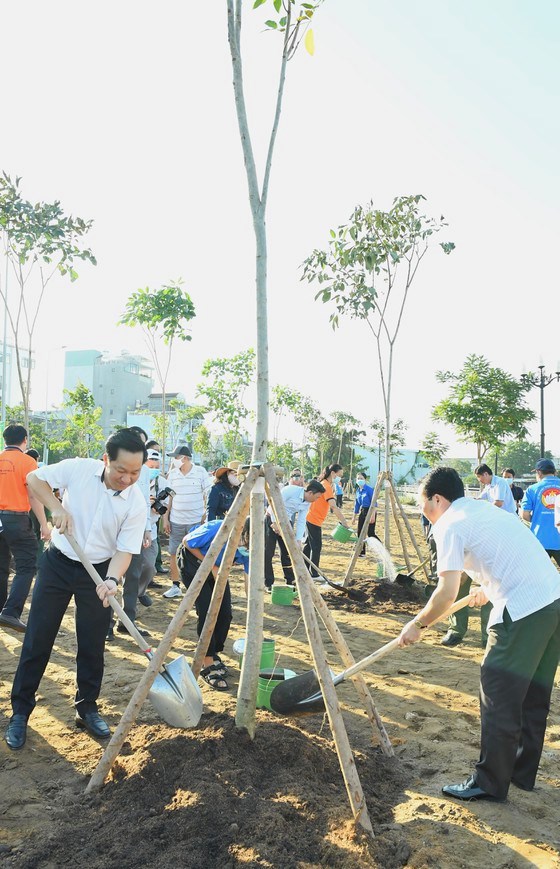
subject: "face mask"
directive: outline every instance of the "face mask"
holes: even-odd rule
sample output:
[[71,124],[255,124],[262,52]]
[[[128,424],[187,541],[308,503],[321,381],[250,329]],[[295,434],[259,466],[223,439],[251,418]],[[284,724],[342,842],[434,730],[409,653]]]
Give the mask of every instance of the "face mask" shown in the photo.
[[238,487],[240,484],[239,478],[234,474],[228,474],[227,478],[229,483],[233,486]]
[[335,477],[335,482],[338,483],[340,483],[341,479],[340,475]]
[[158,468],[151,468],[149,469],[150,475],[150,480],[156,479],[159,476],[160,472]]
[[512,486],[514,481],[513,478],[505,478],[507,483],[510,487]]
[[181,468],[183,463],[181,458],[174,458],[172,462],[172,466],[175,468]]
[[366,482],[364,479],[359,478],[356,481],[357,484],[360,488],[364,486]]

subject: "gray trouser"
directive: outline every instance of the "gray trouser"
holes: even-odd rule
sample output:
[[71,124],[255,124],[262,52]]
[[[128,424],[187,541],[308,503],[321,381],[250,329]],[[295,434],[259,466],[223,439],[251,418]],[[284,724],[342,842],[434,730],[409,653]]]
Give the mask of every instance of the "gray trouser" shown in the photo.
[[153,580],[156,571],[155,566],[158,553],[158,538],[156,533],[152,538],[152,542],[150,546],[142,551],[142,566],[139,581],[138,596],[145,594],[151,581]]

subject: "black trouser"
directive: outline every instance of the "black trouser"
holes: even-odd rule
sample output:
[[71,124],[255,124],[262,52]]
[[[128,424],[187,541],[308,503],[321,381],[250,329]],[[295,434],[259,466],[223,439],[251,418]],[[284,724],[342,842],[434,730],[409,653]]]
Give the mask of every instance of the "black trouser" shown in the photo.
[[[30,517],[27,512],[18,513],[0,512],[0,518],[2,525],[0,532],[0,604],[2,608],[3,614],[19,618],[26,602],[37,567],[37,555],[38,547],[37,540],[33,531]],[[8,582],[11,554],[13,554],[16,568],[9,596],[8,593]]]
[[[96,710],[103,676],[105,639],[110,621],[111,607],[104,608],[97,595],[95,585],[80,562],[70,560],[52,545],[43,554],[32,598],[28,622],[19,663],[14,680],[11,697],[14,714],[30,715],[35,705],[35,695],[47,666],[60,624],[72,597],[75,597],[75,622],[77,642],[76,664],[77,668],[77,689],[75,697],[75,706],[80,715]],[[109,560],[95,565],[102,578],[106,576]]]
[[277,542],[280,549],[281,565],[286,583],[292,585],[295,583],[295,579],[290,556],[282,536],[273,531],[271,518],[267,514],[265,522],[265,586],[270,589],[274,583],[274,576],[273,559],[275,552]]
[[337,494],[336,497],[336,506],[340,508],[344,507],[343,506],[343,494]]
[[[449,617],[448,622],[450,630],[458,634],[462,639],[466,634],[468,629],[469,619],[473,612],[469,613],[470,607],[466,606]],[[488,638],[487,626],[493,605],[490,600],[480,608],[481,645],[485,649]],[[469,593],[472,583],[472,578],[465,573],[462,573],[457,599],[464,597]]]
[[546,550],[549,555],[556,563],[560,568],[560,550],[552,550],[548,549]]
[[159,535],[161,516],[157,521],[157,553],[155,567],[157,573],[163,568],[162,560],[161,543],[160,545]]
[[[322,531],[320,526],[308,522],[306,523],[307,531],[307,538],[303,550],[304,555],[318,567],[319,565],[322,546]],[[316,577],[320,575],[314,567],[309,567],[311,576]]]
[[[369,508],[361,507],[358,516],[358,523],[357,527],[358,531],[358,536],[360,534],[364,524]],[[375,532],[376,522],[376,518],[368,525],[367,536],[369,538],[374,538],[379,539]],[[362,554],[365,554],[366,548],[364,543],[362,547]]]
[[489,627],[489,641],[481,669],[480,697],[481,715],[481,754],[476,769],[476,781],[481,788],[497,798],[505,799],[511,780],[526,789],[531,789],[534,785],[541,756],[554,679],[560,655],[560,600],[514,623],[505,609],[502,623]]
[[[227,581],[211,639],[205,653],[205,657],[213,657],[224,649],[232,618],[232,608],[230,587]],[[215,583],[213,574],[210,572],[205,581],[195,602],[195,607],[197,615],[197,635],[201,635],[210,605]],[[189,550],[183,549],[181,576],[186,587],[189,587],[201,563]]]

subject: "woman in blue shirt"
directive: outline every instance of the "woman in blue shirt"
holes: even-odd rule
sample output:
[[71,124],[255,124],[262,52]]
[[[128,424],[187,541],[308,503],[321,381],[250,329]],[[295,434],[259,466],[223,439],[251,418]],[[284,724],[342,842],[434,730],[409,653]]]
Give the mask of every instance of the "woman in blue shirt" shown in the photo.
[[237,471],[241,463],[238,461],[232,461],[226,466],[219,467],[214,473],[216,481],[211,488],[208,496],[207,511],[207,520],[224,519],[226,514],[230,508],[239,489],[240,481],[237,475]]
[[[363,473],[359,472],[356,477],[357,494],[356,494],[352,524],[358,521],[358,535],[361,531],[369,508],[370,507],[374,492],[373,488],[367,484],[367,476]],[[374,537],[378,540],[375,530],[377,512],[375,508],[371,515],[370,521],[368,526],[367,537]],[[365,557],[365,543],[364,543],[359,557]]]

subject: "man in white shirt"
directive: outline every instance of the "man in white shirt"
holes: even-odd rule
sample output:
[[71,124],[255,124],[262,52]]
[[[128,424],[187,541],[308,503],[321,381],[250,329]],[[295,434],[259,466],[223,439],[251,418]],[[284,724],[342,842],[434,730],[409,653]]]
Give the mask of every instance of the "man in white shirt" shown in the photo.
[[[325,486],[313,479],[304,490],[299,484],[288,485],[281,489],[281,494],[289,519],[297,515],[294,529],[297,541],[302,543],[306,530],[306,517],[311,504],[319,498],[325,491]],[[290,556],[270,505],[267,510],[265,523],[265,589],[270,592],[274,581],[273,560],[277,542],[281,553],[281,564],[287,585],[295,585],[295,579]]]
[[181,597],[180,578],[176,558],[177,550],[185,535],[197,525],[202,523],[206,509],[206,500],[213,480],[204,468],[193,463],[191,450],[186,446],[180,446],[167,455],[173,458],[173,464],[168,474],[168,487],[176,492],[169,500],[168,511],[163,517],[163,529],[169,536],[170,576],[174,584],[163,596],[167,598]]
[[461,784],[444,786],[443,793],[464,800],[487,798],[505,800],[511,782],[527,792],[533,789],[541,756],[554,678],[560,655],[560,576],[534,535],[514,516],[478,500],[465,498],[463,483],[454,469],[436,467],[422,482],[419,492],[419,506],[432,525],[438,553],[438,586],[417,618],[405,625],[399,638],[399,646],[406,646],[419,641],[425,628],[437,621],[456,598],[463,568],[476,577],[483,588],[471,593],[471,605],[480,605],[491,599],[493,606],[488,627],[489,639],[481,669],[480,697],[481,715],[481,754],[474,773]]
[[482,464],[476,468],[474,472],[477,478],[483,487],[479,499],[488,501],[495,506],[503,509],[507,512],[517,514],[517,510],[510,486],[504,478],[492,473],[491,468],[486,464]]
[[[63,617],[71,599],[75,598],[77,650],[76,724],[98,739],[110,737],[109,728],[96,709],[103,675],[105,639],[110,621],[109,596],[115,595],[119,578],[125,574],[133,554],[140,552],[146,519],[146,505],[143,496],[134,484],[139,476],[146,455],[143,443],[134,432],[122,430],[108,437],[103,460],[77,458],[63,461],[27,474],[27,485],[36,498],[51,511],[53,528],[50,547],[44,552],[39,568],[31,604],[27,629],[11,694],[13,714],[5,735],[8,746],[14,750],[21,749],[26,742],[27,720],[36,703],[35,696],[47,664]],[[66,530],[73,534],[105,581],[96,587],[64,535]],[[62,505],[53,494],[53,488],[65,488]]]

